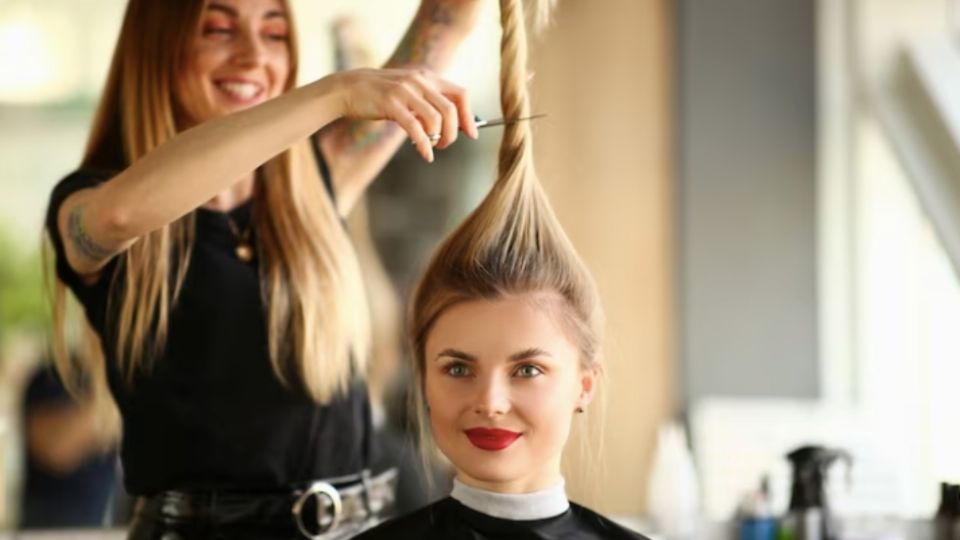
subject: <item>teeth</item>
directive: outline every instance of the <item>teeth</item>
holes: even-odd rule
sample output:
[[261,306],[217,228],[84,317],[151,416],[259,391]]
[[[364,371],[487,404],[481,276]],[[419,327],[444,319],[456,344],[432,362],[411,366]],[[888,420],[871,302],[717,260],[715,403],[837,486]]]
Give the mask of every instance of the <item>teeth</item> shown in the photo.
[[220,88],[242,99],[250,99],[257,95],[260,91],[259,85],[252,83],[223,82],[219,84]]

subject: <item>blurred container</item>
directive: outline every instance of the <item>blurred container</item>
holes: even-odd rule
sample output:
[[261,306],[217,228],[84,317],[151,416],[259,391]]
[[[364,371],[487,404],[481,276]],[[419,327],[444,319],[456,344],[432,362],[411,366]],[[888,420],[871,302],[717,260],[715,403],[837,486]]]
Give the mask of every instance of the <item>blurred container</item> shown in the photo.
[[668,540],[693,540],[701,538],[700,491],[692,454],[687,443],[686,435],[681,426],[674,421],[660,428],[648,487],[649,513],[659,537]]

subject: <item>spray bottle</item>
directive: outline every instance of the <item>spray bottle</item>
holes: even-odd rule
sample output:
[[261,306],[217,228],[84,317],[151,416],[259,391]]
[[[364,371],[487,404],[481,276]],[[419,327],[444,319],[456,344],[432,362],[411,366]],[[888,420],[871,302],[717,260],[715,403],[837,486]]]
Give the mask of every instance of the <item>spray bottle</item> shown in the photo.
[[790,502],[787,514],[781,521],[777,536],[778,540],[839,540],[839,526],[831,513],[826,493],[826,478],[830,466],[838,460],[843,460],[849,469],[852,465],[852,458],[846,451],[818,446],[804,446],[793,451],[786,456],[793,466],[793,475]]
[[935,540],[960,540],[960,485],[955,485],[943,482],[941,485],[941,501],[934,520],[935,536]]

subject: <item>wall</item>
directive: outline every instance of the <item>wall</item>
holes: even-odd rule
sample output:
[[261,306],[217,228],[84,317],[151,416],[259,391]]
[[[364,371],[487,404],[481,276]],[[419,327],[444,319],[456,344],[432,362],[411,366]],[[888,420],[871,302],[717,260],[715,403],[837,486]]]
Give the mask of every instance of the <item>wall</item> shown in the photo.
[[[594,461],[586,460],[573,443],[567,478],[571,496],[610,514],[638,514],[645,506],[645,487],[656,428],[669,413],[673,397],[673,319],[672,194],[673,116],[671,11],[666,0],[607,0],[603,2],[560,2],[553,28],[535,45],[534,110],[551,115],[535,124],[536,165],[560,219],[598,282],[609,322],[606,349],[608,411],[604,444],[589,443],[601,451]],[[583,421],[596,421],[589,412]]]
[[687,404],[708,395],[816,398],[820,392],[817,350],[816,137],[815,11],[813,0],[728,0],[724,2],[681,0],[677,12],[679,136],[678,253],[682,391]]

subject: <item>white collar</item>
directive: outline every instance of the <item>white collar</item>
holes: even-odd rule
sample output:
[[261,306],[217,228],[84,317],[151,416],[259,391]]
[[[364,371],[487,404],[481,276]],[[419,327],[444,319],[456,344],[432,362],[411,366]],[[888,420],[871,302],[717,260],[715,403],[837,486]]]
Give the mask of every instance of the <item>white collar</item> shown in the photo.
[[480,489],[463,483],[455,478],[451,497],[471,509],[498,518],[520,521],[543,519],[557,516],[565,512],[569,507],[569,502],[565,493],[565,484],[562,478],[557,485],[535,492],[516,494],[499,493]]

